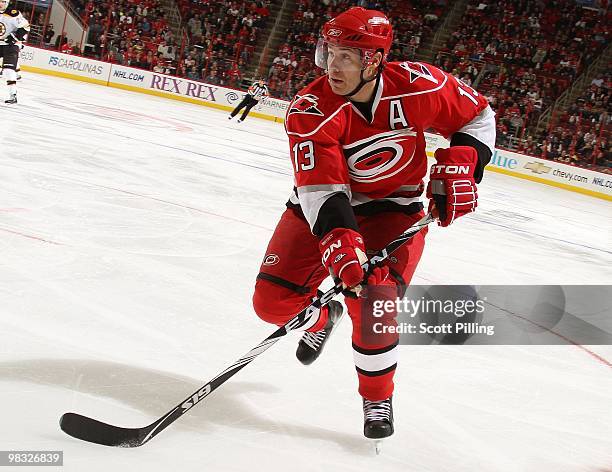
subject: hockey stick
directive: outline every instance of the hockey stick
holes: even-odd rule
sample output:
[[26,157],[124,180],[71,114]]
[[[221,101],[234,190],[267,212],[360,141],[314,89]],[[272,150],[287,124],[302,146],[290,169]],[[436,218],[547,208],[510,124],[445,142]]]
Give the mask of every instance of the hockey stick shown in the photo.
[[[215,377],[160,418],[148,426],[137,428],[126,428],[112,425],[73,412],[65,413],[60,420],[60,426],[62,430],[71,436],[86,441],[103,445],[121,447],[138,447],[149,441],[215,390],[289,332],[303,326],[309,322],[311,317],[321,307],[330,301],[344,289],[339,281],[335,286],[331,288],[301,311],[283,326],[278,329],[237,361]],[[384,248],[376,253],[366,262],[362,266],[367,277],[376,265],[383,261],[398,248],[404,244],[422,229],[435,219],[428,214],[392,241]]]

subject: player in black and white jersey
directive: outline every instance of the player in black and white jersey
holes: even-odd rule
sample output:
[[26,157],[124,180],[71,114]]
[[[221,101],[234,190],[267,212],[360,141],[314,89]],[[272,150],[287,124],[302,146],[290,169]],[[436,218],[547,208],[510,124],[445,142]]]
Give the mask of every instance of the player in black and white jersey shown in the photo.
[[244,108],[242,115],[237,122],[240,123],[245,120],[251,109],[264,97],[268,96],[268,89],[264,80],[256,80],[249,88],[243,99],[232,112],[228,118],[230,120],[240,112]]
[[3,59],[2,70],[7,83],[9,96],[5,103],[12,104],[17,103],[17,89],[16,85],[17,77],[17,66],[20,48],[19,44],[24,40],[30,29],[29,23],[17,9],[9,9],[9,0],[0,0],[0,55]]

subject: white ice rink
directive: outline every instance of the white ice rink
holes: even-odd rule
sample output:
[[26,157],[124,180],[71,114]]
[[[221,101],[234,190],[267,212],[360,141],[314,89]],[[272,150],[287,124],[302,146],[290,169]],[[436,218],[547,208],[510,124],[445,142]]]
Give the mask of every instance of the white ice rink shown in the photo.
[[[152,422],[274,331],[256,317],[250,303],[254,280],[268,240],[293,185],[283,126],[251,117],[241,125],[226,120],[227,113],[185,103],[56,78],[25,73],[20,85],[19,105],[0,107],[0,450],[64,450],[65,471],[299,471],[600,472],[612,470],[612,346],[505,346],[401,347],[395,398],[396,433],[377,457],[362,435],[362,414],[352,359],[349,320],[344,321],[315,365],[304,367],[293,357],[299,334],[283,339],[190,412],[142,448],[116,449],[82,442],[65,435],[57,424],[62,412],[74,411],[122,426],[142,426]],[[612,284],[612,210],[609,202],[489,172],[479,189],[480,210],[449,228],[432,227],[415,282],[456,284]]]

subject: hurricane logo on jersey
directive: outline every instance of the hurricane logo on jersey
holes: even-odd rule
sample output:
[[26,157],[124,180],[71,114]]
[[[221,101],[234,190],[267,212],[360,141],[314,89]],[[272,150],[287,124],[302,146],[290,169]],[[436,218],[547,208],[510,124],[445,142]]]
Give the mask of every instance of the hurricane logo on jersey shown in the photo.
[[280,261],[280,257],[278,255],[274,254],[269,254],[265,256],[263,263],[263,265],[270,266],[276,265]]
[[323,116],[323,114],[318,108],[318,102],[319,98],[317,96],[310,94],[302,96],[298,96],[292,104],[289,110],[288,114],[290,115],[295,113],[310,114],[319,116]]
[[[356,182],[369,183],[375,182],[392,177],[408,166],[414,157],[416,132],[404,129],[396,131],[382,133],[343,147],[351,180]],[[408,158],[404,156],[405,151],[411,148],[412,153]],[[409,141],[408,145],[403,141]]]

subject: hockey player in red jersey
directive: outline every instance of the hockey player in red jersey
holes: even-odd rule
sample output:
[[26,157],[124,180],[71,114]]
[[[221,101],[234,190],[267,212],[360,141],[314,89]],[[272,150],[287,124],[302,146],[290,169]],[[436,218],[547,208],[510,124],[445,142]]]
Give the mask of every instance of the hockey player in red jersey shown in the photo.
[[[450,148],[436,150],[426,194],[430,209],[438,218],[438,224],[444,227],[477,208],[477,184],[494,150],[495,132],[494,113],[483,96],[454,77],[428,64],[413,62],[385,62],[393,40],[392,28],[386,16],[381,12],[354,7],[325,23],[316,51],[316,64],[328,72],[298,93],[289,106],[285,123],[295,175],[295,187],[268,246],[257,280],[253,301],[255,312],[265,321],[281,326],[309,303],[323,280],[331,273],[357,294],[363,284],[401,287],[410,283],[423,250],[426,230],[421,231],[364,281],[361,266],[367,252],[380,249],[424,215],[421,199],[427,167],[424,131],[431,128],[450,139]],[[358,390],[363,399],[365,437],[376,439],[393,434],[392,396],[398,346],[398,335],[384,337],[375,345],[366,343],[361,334],[361,304],[358,298],[345,297],[345,301],[352,324],[352,345],[359,386]],[[298,345],[296,355],[302,363],[309,364],[317,358],[342,313],[342,304],[334,300],[320,310],[318,318],[311,320]]]

